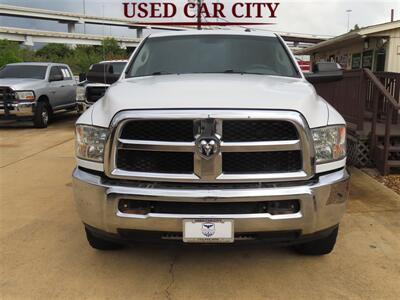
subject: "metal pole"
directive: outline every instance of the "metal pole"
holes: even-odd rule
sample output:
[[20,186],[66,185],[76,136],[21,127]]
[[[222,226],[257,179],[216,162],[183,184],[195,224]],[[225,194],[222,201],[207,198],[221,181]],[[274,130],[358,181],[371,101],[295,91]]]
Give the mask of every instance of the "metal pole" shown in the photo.
[[202,0],[197,0],[197,30],[201,30],[201,6]]
[[350,28],[350,22],[349,24],[350,18],[350,13],[353,11],[351,10],[346,10],[347,16],[347,32],[349,32]]
[[[85,17],[86,15],[86,0],[83,0],[83,13]],[[84,22],[83,26],[84,24],[84,34],[86,34],[86,23]]]

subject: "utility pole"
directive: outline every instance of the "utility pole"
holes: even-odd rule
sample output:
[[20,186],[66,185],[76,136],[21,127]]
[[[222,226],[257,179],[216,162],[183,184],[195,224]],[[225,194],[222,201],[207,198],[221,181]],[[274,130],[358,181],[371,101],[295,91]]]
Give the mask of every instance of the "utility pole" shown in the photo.
[[202,0],[197,0],[197,30],[201,30],[202,29],[201,26],[201,8]]
[[[83,13],[85,17],[86,15],[86,0],[83,0]],[[83,25],[84,27],[84,34],[86,34],[86,25],[85,21]]]
[[346,9],[347,17],[347,32],[349,32],[350,28],[350,13],[353,11],[349,9],[347,11]]

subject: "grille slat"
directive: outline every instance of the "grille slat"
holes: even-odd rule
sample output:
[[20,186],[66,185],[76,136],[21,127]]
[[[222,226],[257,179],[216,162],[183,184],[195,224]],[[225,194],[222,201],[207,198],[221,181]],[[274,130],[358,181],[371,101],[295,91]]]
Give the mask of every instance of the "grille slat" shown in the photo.
[[118,167],[123,170],[135,172],[164,173],[189,174],[193,172],[193,153],[171,152],[160,152],[142,151],[122,150],[118,150],[117,157]]
[[0,101],[11,101],[15,99],[13,90],[11,88],[7,87],[0,87]]
[[254,121],[244,120],[225,120],[223,123],[223,135],[222,140],[225,142],[243,142],[266,141],[298,140],[298,134],[296,129],[292,123],[284,121],[255,120]]
[[270,152],[238,153],[224,153],[223,158],[223,172],[227,174],[234,174],[249,173],[254,174],[258,173],[295,172],[301,170],[302,166],[301,153],[300,151],[279,151],[275,152]]
[[147,120],[143,121],[132,121],[125,125],[121,133],[121,138],[125,139],[136,140],[146,140],[163,141],[186,142],[190,142],[194,141],[194,126],[192,120]]
[[134,213],[138,211],[149,213],[189,214],[248,214],[269,213],[271,214],[296,213],[300,210],[300,202],[297,200],[288,200],[252,202],[231,202],[209,203],[183,202],[149,201],[121,199],[118,205],[120,211],[124,213]]

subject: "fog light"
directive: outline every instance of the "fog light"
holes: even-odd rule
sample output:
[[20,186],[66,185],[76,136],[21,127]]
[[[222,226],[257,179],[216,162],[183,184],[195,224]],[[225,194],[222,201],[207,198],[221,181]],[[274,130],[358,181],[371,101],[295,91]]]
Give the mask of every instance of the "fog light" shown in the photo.
[[268,207],[268,211],[271,215],[275,215],[292,214],[299,212],[300,208],[300,205],[298,200],[287,200],[283,201],[273,201],[269,203]]

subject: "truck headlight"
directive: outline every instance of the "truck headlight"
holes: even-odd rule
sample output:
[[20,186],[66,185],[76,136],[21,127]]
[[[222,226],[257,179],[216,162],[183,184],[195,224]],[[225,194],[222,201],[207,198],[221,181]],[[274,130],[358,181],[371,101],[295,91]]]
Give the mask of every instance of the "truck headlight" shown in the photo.
[[343,159],[346,155],[346,130],[345,126],[335,125],[337,126],[330,126],[312,129],[312,135],[314,143],[314,147],[316,156],[316,163],[325,163],[337,160]]
[[76,93],[76,100],[79,101],[85,101],[86,99],[86,90],[84,86],[77,86]]
[[35,95],[33,91],[16,91],[15,94],[16,99],[19,100],[30,101],[34,101],[35,99]]
[[76,154],[78,158],[99,162],[104,162],[104,151],[109,132],[108,128],[103,128],[86,125],[76,125]]

